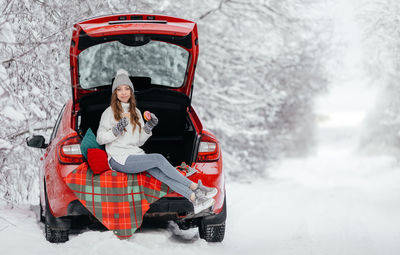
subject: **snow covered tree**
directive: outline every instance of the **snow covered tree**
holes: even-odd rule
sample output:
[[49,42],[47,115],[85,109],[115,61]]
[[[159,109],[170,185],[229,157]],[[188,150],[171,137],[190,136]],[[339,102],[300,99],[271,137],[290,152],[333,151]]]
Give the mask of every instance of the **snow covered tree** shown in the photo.
[[194,104],[200,106],[200,114],[221,140],[226,159],[225,163],[230,174],[239,178],[253,178],[250,173],[257,175],[264,174],[269,162],[274,158],[284,155],[295,155],[306,153],[313,141],[313,98],[327,86],[323,64],[327,57],[328,41],[330,34],[330,19],[317,17],[307,12],[313,10],[313,1],[306,3],[294,0],[290,1],[223,1],[215,11],[202,16],[199,22],[203,36],[200,41],[201,53],[196,81]]
[[206,127],[216,134],[222,145],[225,168],[227,175],[238,179],[249,178],[253,175],[264,175],[269,161],[280,156],[305,153],[312,142],[313,118],[312,108],[314,96],[326,89],[327,83],[323,66],[329,52],[330,19],[316,14],[319,1],[283,0],[268,0],[174,1],[164,0],[132,1],[128,0],[90,1],[22,1],[0,0],[0,99],[2,106],[0,113],[0,123],[4,126],[0,131],[0,197],[17,203],[37,201],[38,191],[38,170],[42,151],[29,148],[25,145],[25,137],[32,133],[41,134],[48,138],[59,111],[71,94],[69,72],[69,48],[72,25],[83,18],[105,14],[126,12],[145,13],[159,13],[193,20],[199,24],[200,55],[194,87],[193,103]]
[[400,66],[399,62],[400,54],[400,36],[399,32],[400,22],[399,18],[400,2],[393,0],[375,0],[371,1],[360,1],[360,7],[359,20],[364,28],[364,45],[367,50],[364,61],[366,67],[373,79],[373,84],[380,87],[381,91],[373,111],[370,114],[366,123],[367,131],[364,137],[362,146],[370,149],[374,149],[374,152],[388,150],[400,156],[400,87],[398,84],[400,77]]

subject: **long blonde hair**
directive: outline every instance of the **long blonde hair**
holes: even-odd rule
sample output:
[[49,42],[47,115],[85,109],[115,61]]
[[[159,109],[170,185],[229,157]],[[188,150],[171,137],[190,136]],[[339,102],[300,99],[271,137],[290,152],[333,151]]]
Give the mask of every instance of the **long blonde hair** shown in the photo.
[[[130,121],[133,127],[133,133],[137,127],[135,126],[139,126],[139,132],[141,132],[141,127],[142,129],[139,119],[139,117],[136,111],[136,102],[134,94],[131,88],[130,87],[131,95],[131,96],[128,102],[129,103]],[[123,112],[123,109],[120,101],[117,96],[116,90],[113,91],[111,98],[111,107],[114,114],[115,121],[119,121]]]

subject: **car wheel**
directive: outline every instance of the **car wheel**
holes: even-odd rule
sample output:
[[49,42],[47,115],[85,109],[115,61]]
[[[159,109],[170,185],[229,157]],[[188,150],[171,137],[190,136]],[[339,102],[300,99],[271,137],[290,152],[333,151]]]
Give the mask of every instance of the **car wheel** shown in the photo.
[[199,224],[199,234],[200,238],[204,239],[208,242],[222,242],[224,238],[225,232],[226,212],[227,214],[226,201],[226,197],[224,197],[224,201],[223,208],[222,212],[219,215],[207,217],[202,218]]
[[199,228],[199,232],[200,238],[204,239],[208,242],[222,242],[224,238],[225,232],[225,221],[224,223],[217,225],[212,225],[200,224]]
[[58,222],[61,226],[63,222],[61,219],[56,218],[51,214],[50,209],[48,203],[47,192],[45,188],[45,204],[46,208],[44,220],[45,228],[45,234],[46,240],[52,243],[61,243],[66,242],[69,240],[68,235],[68,230],[56,229],[52,227],[51,223],[53,223]]
[[49,224],[45,223],[45,234],[46,240],[52,243],[63,243],[69,240],[68,235],[68,231],[60,230],[56,230],[51,228]]

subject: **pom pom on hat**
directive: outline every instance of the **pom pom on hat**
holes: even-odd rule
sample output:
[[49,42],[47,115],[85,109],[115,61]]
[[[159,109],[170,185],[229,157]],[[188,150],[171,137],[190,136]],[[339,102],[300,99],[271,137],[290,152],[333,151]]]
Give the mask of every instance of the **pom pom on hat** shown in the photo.
[[118,86],[123,85],[128,85],[132,90],[133,93],[134,89],[132,82],[129,78],[129,73],[124,69],[119,69],[116,73],[115,78],[113,82],[112,89],[112,94]]
[[117,69],[116,76],[120,74],[125,74],[123,75],[129,76],[128,72],[124,69],[119,69],[118,71]]

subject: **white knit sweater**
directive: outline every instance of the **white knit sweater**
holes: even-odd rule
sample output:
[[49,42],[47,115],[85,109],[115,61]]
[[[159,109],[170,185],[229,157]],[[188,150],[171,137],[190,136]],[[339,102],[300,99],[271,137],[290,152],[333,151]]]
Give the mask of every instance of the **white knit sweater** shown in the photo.
[[[130,122],[126,128],[127,132],[124,132],[116,137],[113,133],[112,129],[118,122],[114,119],[114,115],[110,105],[102,114],[99,126],[97,133],[97,141],[100,145],[105,144],[106,151],[108,155],[108,161],[111,157],[116,161],[121,164],[125,164],[126,159],[130,155],[145,154],[143,150],[138,146],[142,146],[153,133],[148,134],[143,130],[144,122],[140,112],[136,107],[136,109],[142,128],[140,133],[138,125],[133,133],[133,127]],[[129,103],[121,103],[124,110],[124,112],[129,112]]]

